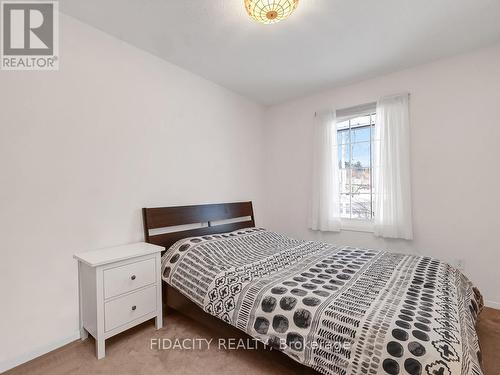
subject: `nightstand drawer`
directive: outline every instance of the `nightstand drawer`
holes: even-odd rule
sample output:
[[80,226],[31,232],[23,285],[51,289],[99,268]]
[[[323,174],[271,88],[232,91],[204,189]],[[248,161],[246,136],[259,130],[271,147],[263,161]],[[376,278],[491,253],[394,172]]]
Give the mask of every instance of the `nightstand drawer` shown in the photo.
[[156,304],[156,286],[152,286],[147,288],[105,303],[105,331],[110,331],[118,327],[155,311],[157,307]]
[[151,258],[146,260],[118,267],[105,270],[103,275],[104,281],[104,298],[108,298],[140,288],[150,284],[155,283],[156,278],[155,267],[155,259]]

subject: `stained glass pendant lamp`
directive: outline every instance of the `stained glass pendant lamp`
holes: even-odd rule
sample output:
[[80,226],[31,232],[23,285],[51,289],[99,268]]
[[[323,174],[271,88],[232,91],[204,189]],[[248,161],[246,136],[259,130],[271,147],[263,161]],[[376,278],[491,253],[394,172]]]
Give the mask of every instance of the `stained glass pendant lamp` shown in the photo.
[[290,16],[298,5],[299,0],[244,0],[246,9],[250,17],[261,23],[268,24],[276,23]]

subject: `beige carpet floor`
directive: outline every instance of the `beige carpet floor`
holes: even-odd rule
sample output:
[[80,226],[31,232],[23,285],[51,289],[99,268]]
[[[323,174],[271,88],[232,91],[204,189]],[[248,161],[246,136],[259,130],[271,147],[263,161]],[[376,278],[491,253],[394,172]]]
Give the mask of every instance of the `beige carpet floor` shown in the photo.
[[[164,329],[156,332],[152,320],[108,340],[107,339],[106,357],[99,361],[94,356],[94,342],[92,337],[85,341],[77,341],[4,373],[9,375],[32,374],[48,374],[52,375],[67,374],[144,374],[151,375],[162,374],[193,374],[197,375],[214,374],[248,375],[257,374],[281,374],[292,375],[305,373],[290,362],[282,359],[281,354],[260,350],[219,350],[216,345],[211,345],[209,350],[151,350],[150,345],[152,338],[203,338],[218,337],[214,331],[173,311],[166,316]],[[500,310],[485,308],[480,317],[478,327],[483,356],[485,375],[500,375]]]

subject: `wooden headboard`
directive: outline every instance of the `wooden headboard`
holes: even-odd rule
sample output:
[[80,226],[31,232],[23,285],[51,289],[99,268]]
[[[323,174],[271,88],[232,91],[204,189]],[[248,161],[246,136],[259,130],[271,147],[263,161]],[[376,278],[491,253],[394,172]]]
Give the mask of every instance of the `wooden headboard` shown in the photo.
[[[158,245],[163,246],[167,249],[180,239],[189,237],[207,235],[228,232],[244,228],[255,226],[254,215],[251,201],[244,202],[183,206],[148,208],[143,208],[143,219],[145,239],[146,242]],[[189,224],[201,224],[206,225],[198,228],[155,234],[151,234],[150,230],[157,230],[165,228],[179,226]],[[242,221],[214,225],[216,221],[222,221],[238,218],[247,218]]]

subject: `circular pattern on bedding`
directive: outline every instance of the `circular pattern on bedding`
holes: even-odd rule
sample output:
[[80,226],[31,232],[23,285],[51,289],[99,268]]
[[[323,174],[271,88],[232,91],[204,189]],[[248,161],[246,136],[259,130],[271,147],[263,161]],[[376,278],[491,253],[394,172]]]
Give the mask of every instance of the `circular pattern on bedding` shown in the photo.
[[429,324],[432,322],[428,319],[420,316],[417,316],[415,319],[420,322],[425,324]]
[[419,322],[416,323],[414,323],[414,326],[420,330],[427,332],[431,331],[429,326]]
[[307,328],[311,325],[312,315],[308,310],[304,309],[297,309],[294,314],[293,319],[294,322],[297,327],[302,328]]
[[286,293],[287,291],[287,289],[283,287],[277,286],[279,287],[274,287],[271,289],[271,293],[281,295]]
[[398,326],[405,329],[410,329],[411,327],[411,326],[408,322],[399,320],[398,320],[394,323]]
[[414,319],[413,318],[404,314],[400,314],[399,316],[398,314],[399,319],[410,322]]
[[422,341],[429,341],[429,337],[425,332],[418,330],[413,330],[412,333],[414,337]]
[[328,269],[323,272],[325,272],[329,274],[337,274],[338,272],[338,270],[334,269]]
[[313,292],[313,293],[319,296],[323,297],[327,297],[331,294],[327,292],[322,290],[316,290],[314,291]]
[[404,351],[403,346],[399,343],[395,341],[392,341],[387,344],[387,352],[393,356],[396,357],[401,357],[404,353]]
[[284,333],[288,330],[289,324],[288,320],[285,316],[281,315],[275,315],[273,319],[273,328],[276,332],[280,333]]
[[[423,364],[416,358],[426,356],[427,350],[424,343],[431,340],[427,332],[431,331],[431,320],[434,310],[434,304],[437,299],[436,293],[437,267],[438,263],[429,262],[429,258],[423,258],[419,263],[404,297],[403,305],[396,313],[397,319],[394,323],[398,328],[393,329],[392,336],[401,342],[408,341],[411,335],[412,339],[408,343],[406,347],[408,351],[412,356],[397,364],[405,369],[404,371],[394,364],[393,359],[389,358],[384,360],[385,365],[384,370],[388,373],[398,373],[401,371],[411,375],[421,375],[423,370]],[[404,352],[403,345],[392,340],[387,346],[387,354],[393,357],[400,357],[400,353]],[[439,332],[450,332],[446,326],[455,317],[445,311],[441,311],[441,317],[437,318],[437,322],[443,325],[443,330]],[[437,340],[431,343],[436,347]],[[441,293],[446,295],[446,290],[442,290]],[[401,352],[399,348],[397,344],[401,345]],[[453,348],[446,352],[451,353]],[[440,323],[442,317],[444,320]]]
[[299,352],[304,350],[304,340],[303,336],[298,333],[294,332],[291,332],[287,334],[286,339],[286,343],[289,348],[295,351],[299,351]]
[[[426,355],[426,347],[420,342],[426,342],[430,340],[429,336],[426,332],[431,330],[430,326],[434,303],[434,293],[436,274],[436,269],[433,270],[428,267],[428,261],[424,258],[418,265],[414,276],[404,298],[404,303],[397,313],[398,320],[393,323],[400,328],[395,328],[392,332],[392,336],[400,341],[407,341],[410,337],[409,332],[417,341],[410,341],[407,346],[409,353],[416,357],[420,357]],[[422,372],[422,364],[415,358],[412,357],[405,360],[403,366],[406,373],[413,375],[420,375]],[[391,342],[387,347],[387,353],[397,358],[400,352],[395,349],[399,347]],[[388,368],[384,367],[387,372],[396,371],[396,366],[389,366]]]
[[333,277],[327,274],[323,274],[323,273],[317,276],[319,279],[328,280],[332,278]]
[[305,289],[312,290],[317,289],[317,286],[313,284],[308,283],[304,283],[303,285],[302,283],[302,287]]
[[297,289],[293,289],[289,292],[292,294],[298,296],[303,296],[307,295],[307,292],[303,290],[299,289],[295,288]]
[[399,370],[400,370],[398,362],[395,361],[395,360],[388,358],[389,359],[385,359],[382,364],[383,369],[389,374],[391,375],[395,375],[399,374]]
[[417,313],[422,316],[428,318],[432,317],[432,314],[431,314],[427,312],[422,311],[418,311]]
[[401,341],[405,341],[408,340],[409,336],[407,332],[401,329],[397,328],[394,328],[392,332],[392,336],[397,339]]
[[329,280],[329,283],[336,285],[341,286],[345,284],[345,282],[338,280],[333,279]]
[[283,310],[288,311],[293,310],[295,307],[297,303],[297,299],[294,297],[282,297],[280,301],[280,306]]
[[333,291],[338,290],[338,287],[337,287],[333,285],[323,285],[322,287],[325,289]]
[[343,269],[342,272],[348,274],[353,274],[357,271],[355,271],[351,269],[345,268],[347,269]]
[[422,366],[419,361],[413,358],[409,358],[405,360],[404,365],[405,370],[411,375],[420,375],[422,370]]
[[[350,285],[352,277],[377,253],[364,250],[345,249],[315,263],[305,270],[290,275],[282,281],[271,285],[268,296],[264,296],[260,305],[261,311],[267,316],[260,316],[254,327],[257,333],[266,331],[269,346],[279,348],[284,337],[290,352],[301,353],[304,349],[304,340],[310,329],[316,309],[331,296],[346,285]],[[408,340],[410,333],[403,330],[413,328],[408,324],[400,328],[402,333],[399,342],[396,337],[389,346],[375,336],[366,338],[373,341],[373,346],[366,354],[374,357],[378,362],[377,368],[381,369],[383,360],[383,354],[386,349],[396,356],[403,356],[406,349],[403,342]],[[415,314],[415,305],[406,305],[400,314],[411,319]],[[390,334],[391,326],[381,321],[376,330],[383,335]],[[403,362],[399,363],[395,361],[398,373],[403,366]],[[415,303],[418,307],[418,297]],[[386,364],[390,368],[391,362]],[[368,366],[367,370],[372,370]]]
[[270,312],[274,311],[275,308],[277,304],[277,299],[271,296],[267,296],[262,300],[261,307],[264,312],[270,313]]
[[421,344],[419,342],[413,341],[408,344],[408,349],[413,355],[418,357],[421,356],[425,355],[426,351],[425,347]]
[[339,274],[338,273],[337,278],[344,280],[348,280],[352,277],[350,275],[342,273],[343,274]]
[[324,284],[325,282],[324,280],[316,279],[312,279],[311,282],[315,284],[320,285]]
[[400,310],[401,312],[402,313],[409,316],[414,316],[415,314],[414,312],[407,309],[402,309]]
[[263,317],[257,317],[254,324],[254,328],[257,332],[261,334],[265,334],[268,332],[269,326],[269,320]]
[[321,300],[319,298],[313,297],[306,297],[302,299],[302,302],[304,305],[312,307],[317,306],[321,303]]
[[184,244],[179,247],[179,251],[182,252],[186,251],[191,245],[188,243],[186,243]]

